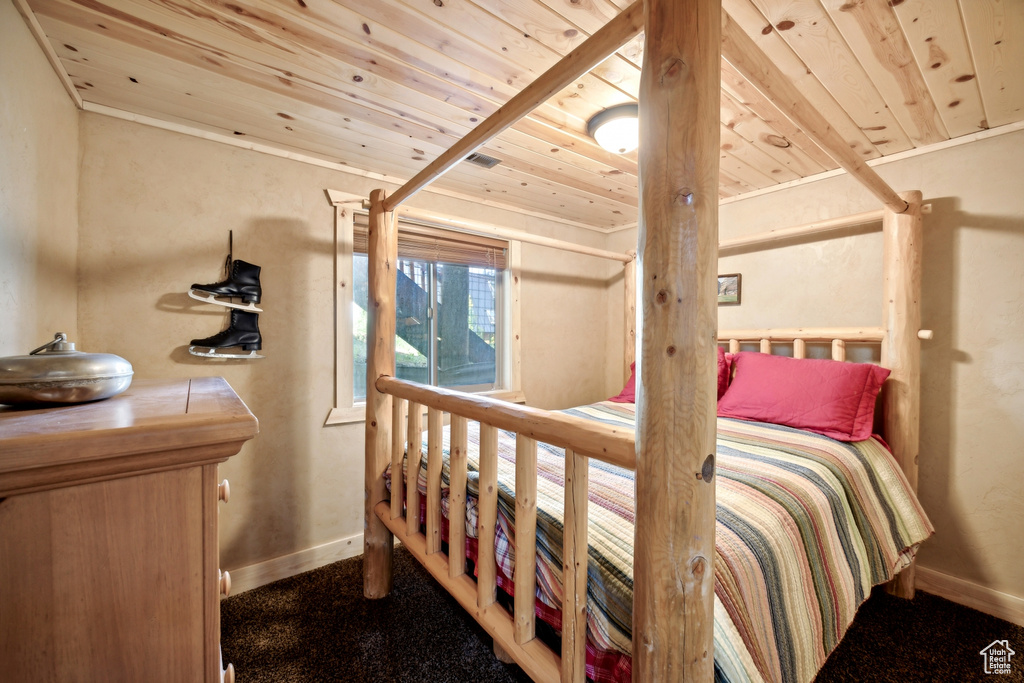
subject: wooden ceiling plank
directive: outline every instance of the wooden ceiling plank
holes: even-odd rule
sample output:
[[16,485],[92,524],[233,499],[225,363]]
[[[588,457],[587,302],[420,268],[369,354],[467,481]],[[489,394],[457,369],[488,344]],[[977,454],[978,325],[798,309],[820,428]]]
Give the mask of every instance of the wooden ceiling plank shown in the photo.
[[533,4],[545,6],[552,10],[585,32],[591,35],[602,27],[623,11],[611,2],[604,0],[589,0],[585,2],[574,2],[562,0],[533,0]]
[[511,125],[531,111],[540,103],[548,100],[553,92],[557,91],[602,60],[627,39],[643,29],[643,3],[639,0],[630,9],[622,13],[594,34],[582,45],[519,93],[432,164],[427,167],[386,199],[384,205],[385,210],[393,209],[453,166],[492,137]]
[[[287,18],[299,23],[286,24],[287,34],[302,35],[301,26],[333,36],[333,30],[354,40],[360,40],[405,64],[411,64],[418,70],[444,77],[451,88],[465,88],[498,102],[515,95],[514,85],[517,81],[510,76],[504,81],[480,71],[472,71],[464,64],[456,62],[445,52],[435,52],[421,44],[410,41],[383,24],[365,24],[362,32],[351,29],[363,20],[359,14],[336,3],[308,3],[305,8],[289,5],[275,7],[277,13],[271,13],[262,6],[258,8],[246,4],[245,0],[239,0],[238,5],[245,15],[258,17],[261,24],[272,26],[280,24]],[[546,103],[532,113],[531,117],[546,125],[572,131],[579,138],[586,138],[585,122],[591,114],[593,107],[576,108],[571,111]],[[426,30],[433,23],[419,17],[405,18],[404,23],[411,22],[416,31],[434,36],[434,40],[443,42],[448,35],[444,26]],[[374,16],[384,20],[395,20],[397,10],[394,6],[373,3]],[[318,40],[308,39],[315,46],[330,39],[322,34]],[[410,79],[415,83],[419,79],[414,74]],[[200,0],[208,4],[213,0]]]
[[13,0],[13,4],[22,16],[34,38],[46,57],[65,90],[74,102],[77,108],[82,109],[83,103],[80,95],[68,76],[33,11],[26,0]]
[[[237,131],[243,135],[257,137],[270,143],[291,141],[292,146],[300,146],[294,138],[321,139],[333,160],[343,157],[346,149],[365,146],[388,149],[390,153],[403,159],[403,167],[399,169],[399,178],[410,168],[415,169],[422,165],[408,140],[401,135],[389,140],[382,137],[371,138],[362,130],[324,124],[313,117],[307,117],[297,112],[291,120],[281,120],[263,105],[235,95],[229,82],[220,80],[202,83],[163,71],[153,71],[138,63],[132,64],[127,72],[119,61],[109,62],[90,51],[91,61],[71,64],[72,78],[76,84],[90,83],[82,92],[87,95],[104,89],[108,92],[99,103],[122,108],[126,100],[138,104],[148,103],[147,112],[164,110],[192,123],[212,124],[231,133]],[[125,73],[136,73],[138,82],[132,89],[120,89],[115,86],[127,78]],[[379,166],[365,170],[380,172],[387,170]],[[232,101],[231,109],[224,106],[224,101]],[[286,127],[292,130],[286,135],[280,134]],[[186,90],[193,94],[188,97],[181,97]],[[444,149],[434,145],[433,150]]]
[[[462,65],[474,68],[480,86],[486,86],[497,92],[507,92],[510,99],[537,77],[537,73],[492,52],[493,46],[485,46],[467,41],[453,41],[450,28],[424,16],[410,11],[396,0],[376,0],[370,4],[362,0],[339,0],[325,3],[321,0],[312,0],[300,12],[306,14],[317,8],[331,7],[325,14],[334,14],[343,6],[362,17],[373,35],[400,28],[404,41],[395,41],[389,38],[389,42],[398,42],[407,53],[430,51],[432,55],[418,60],[418,66],[438,63],[438,56],[457,59]],[[593,107],[578,107],[572,98],[560,101],[560,106],[549,102],[543,107],[538,107],[534,117],[582,132],[586,131],[586,122],[595,111]],[[600,90],[599,79],[581,74],[581,79],[591,87]],[[288,12],[297,11],[295,7],[288,5]],[[496,87],[490,80],[500,81]],[[374,24],[367,24],[366,18]]]
[[767,187],[779,183],[774,178],[749,164],[733,153],[733,148],[728,142],[721,145],[719,168],[725,170],[734,177],[741,180],[756,189]]
[[720,187],[728,188],[736,194],[743,194],[754,191],[759,188],[736,177],[730,171],[719,168],[719,181]]
[[[102,87],[105,67],[114,79],[126,80],[126,67],[139,76],[136,104],[149,101],[148,109],[174,112],[176,116],[196,118],[223,129],[234,130],[265,140],[277,141],[281,139],[276,118],[265,106],[263,98],[258,102],[249,101],[227,83],[204,85],[188,73],[177,75],[155,71],[134,59],[130,67],[116,59],[106,59],[82,46],[90,61],[73,65],[82,79]],[[412,150],[405,136],[395,134],[389,141],[386,130],[371,138],[376,131],[369,132],[321,125],[316,121],[296,115],[289,123],[293,147],[328,154],[333,158],[345,158],[346,149],[365,148],[373,165],[365,169],[380,173],[385,162],[387,170],[400,176],[414,174],[426,162],[443,152],[445,147],[424,145],[428,151]],[[580,187],[561,178],[539,178],[499,164],[495,169],[477,171],[491,191],[506,194],[512,192],[531,193],[541,198],[535,205],[549,209],[566,201],[565,197],[571,196],[580,204],[596,204],[595,200],[611,201],[617,209],[636,207],[636,195],[617,195],[586,184]],[[231,118],[224,118],[225,106],[218,99],[231,101]],[[168,93],[191,91],[195,94],[187,99]],[[559,200],[550,200],[548,196],[558,196]],[[112,105],[124,103],[107,100]]]
[[910,138],[915,147],[948,140],[949,136],[908,40],[901,27],[890,0],[862,0],[856,3],[845,0],[823,0],[824,5],[833,22],[862,67]]
[[[581,151],[589,157],[598,156],[604,164],[614,164],[621,167],[622,163],[620,159],[599,149],[589,137],[571,132],[563,134],[559,133],[555,136],[561,139],[556,140],[562,148]],[[281,18],[269,15],[258,15],[259,21],[255,30],[259,30],[259,24],[277,25],[283,22]],[[549,131],[548,127],[543,124],[523,121],[520,127],[526,128],[532,132],[540,130]],[[302,45],[289,45],[289,52],[294,51],[305,58],[316,52],[309,50],[302,50]],[[285,33],[292,35],[299,35],[305,37],[302,31],[302,27],[292,24],[287,24]],[[406,80],[419,84],[431,77],[426,74],[410,74]],[[140,39],[148,44],[161,40],[161,36],[151,35],[153,36],[144,36]],[[352,46],[350,44],[337,47],[332,47],[332,52],[343,52]],[[223,56],[216,54],[205,54],[200,58],[216,59]],[[377,59],[370,59],[379,63],[384,61],[387,57],[379,54]],[[282,68],[275,74],[270,74],[276,78],[281,77],[282,72],[289,73]],[[317,40],[310,39],[310,43],[319,44]],[[203,44],[199,43],[197,50],[202,48]],[[175,54],[177,58],[182,58],[182,54]],[[299,66],[291,65],[291,68],[299,69]],[[242,14],[250,14],[249,9]],[[369,103],[359,102],[363,106]],[[260,40],[265,38],[259,34]],[[436,128],[443,130],[440,125]],[[219,20],[226,21],[226,17]],[[627,163],[626,170],[630,170]],[[546,141],[543,145],[549,145]],[[288,84],[293,87],[293,83]],[[112,18],[108,16],[108,20]]]
[[[790,163],[795,170],[806,160],[822,169],[827,170],[838,168],[838,164],[816,144],[773,103],[743,77],[734,67],[723,60],[722,71],[723,94],[721,104],[723,123],[762,147],[771,146],[794,154],[795,158]],[[727,118],[726,112],[735,112],[735,118]],[[805,176],[814,174],[799,172]]]
[[[742,160],[749,165],[765,174],[775,183],[786,182],[798,179],[802,176],[789,168],[781,161],[755,145],[731,128],[722,123],[720,133],[723,150]],[[772,147],[777,150],[780,148]]]
[[[613,179],[604,187],[595,186],[588,182],[580,181],[573,175],[563,173],[561,168],[553,168],[546,172],[543,166],[545,161],[555,167],[555,162],[550,161],[550,156],[527,153],[534,157],[533,162],[524,162],[506,153],[501,155],[509,167],[517,167],[550,180],[561,177],[565,183],[586,192],[615,196],[620,191]],[[452,126],[455,130],[450,135],[436,132],[441,129],[440,125],[426,122],[426,130],[435,129],[428,134],[433,138],[433,142],[443,149],[449,146],[471,128]],[[431,142],[420,135],[411,134],[418,140],[421,147],[428,146]],[[622,200],[628,203],[635,201],[631,198],[635,192],[627,189]],[[417,117],[408,117],[400,113],[403,127],[409,127],[408,121]],[[290,110],[296,108],[287,102],[276,104],[281,109]],[[81,40],[81,36],[65,37],[65,42],[77,42]],[[139,55],[134,52],[130,61],[138,63]],[[394,132],[390,126],[383,126],[382,130]],[[370,131],[363,131],[372,138],[377,137]],[[598,176],[595,180],[602,181],[608,176]],[[69,30],[65,29],[61,32],[67,34]],[[519,150],[520,156],[524,155],[523,151]],[[385,107],[383,112],[390,114]],[[409,135],[410,131],[406,130],[405,134]],[[396,106],[390,108],[395,111]]]
[[[280,122],[278,134],[283,142],[290,136],[284,131],[289,120],[303,116],[318,121],[329,130],[351,129],[361,138],[372,140],[382,137],[400,140],[408,146],[410,158],[416,146],[443,150],[457,138],[402,120],[402,126],[374,124],[375,112],[339,111],[338,102],[333,98],[313,95],[304,96],[302,87],[286,87],[273,80],[257,83],[239,77],[237,73],[224,74],[209,70],[203,63],[198,64],[162,57],[128,43],[120,43],[111,51],[109,41],[94,46],[84,29],[62,24],[48,17],[43,17],[48,29],[69,44],[77,44],[76,52],[65,54],[67,68],[73,72],[76,61],[84,58],[100,61],[106,55],[107,63],[121,66],[126,70],[122,81],[127,88],[137,88],[151,80],[166,82],[166,77],[176,78],[181,87],[175,89],[178,98],[189,100],[188,92],[197,93],[210,83],[217,83],[217,91],[223,99],[221,107],[227,113],[247,102],[260,107],[267,116]],[[101,92],[94,90],[86,97],[91,101],[107,104]],[[137,77],[138,83],[131,83],[129,77]],[[142,75],[142,69],[149,69],[146,76]],[[108,21],[109,27],[114,27],[114,22]],[[269,84],[270,88],[260,87]]]
[[893,6],[897,17],[912,49],[946,128],[952,138],[984,130],[985,115],[973,61],[956,0],[907,0]]
[[[536,2],[512,2],[508,0],[478,0],[474,2],[460,2],[436,3],[431,0],[398,0],[468,40],[473,40],[492,50],[498,49],[515,63],[529,66],[536,73],[542,72],[585,40],[591,33],[583,31],[549,8]],[[639,68],[617,55],[613,55],[591,71],[591,80],[601,80],[635,99],[639,85]]]
[[[476,0],[472,3],[445,3],[437,12],[452,14],[464,7],[478,7],[515,29],[523,40],[538,40],[562,57],[569,52],[620,10],[616,9],[588,30],[572,22],[571,17],[535,0]],[[616,52],[590,72],[636,99],[639,92],[640,63],[634,63]],[[456,14],[454,19],[442,23],[448,26],[459,26],[464,35],[470,33],[460,23],[461,15]],[[429,11],[438,5],[431,0],[415,0]]]
[[[801,91],[818,111],[829,120],[843,138],[865,159],[875,158],[883,154],[870,140],[862,128],[874,125],[870,121],[878,117],[871,116],[865,121],[857,120],[853,113],[841,104],[816,72],[812,72],[812,65],[806,63],[751,0],[723,0],[723,6],[727,14],[750,35],[758,47]],[[865,108],[859,103],[854,110],[859,111]],[[910,141],[905,139],[905,148],[911,148]]]
[[[780,135],[765,122],[730,97],[723,90],[720,107],[722,127],[745,142],[749,147],[768,158],[771,162],[763,162],[760,166],[772,170],[780,167],[785,170],[779,173],[772,173],[772,177],[778,177],[780,182],[785,182],[784,177],[792,180],[817,174],[826,170],[788,140]],[[829,159],[831,167],[838,168],[834,161]],[[723,134],[723,142],[728,137]]]
[[996,127],[1024,119],[1024,77],[1021,72],[1024,61],[1024,3],[1017,0],[961,0],[959,4],[972,54],[985,111],[987,127]]
[[913,147],[911,140],[880,94],[832,21],[817,0],[750,0],[773,27],[772,33],[779,36],[807,66],[861,129],[868,133],[872,144],[884,154],[896,153]]
[[[165,30],[163,36],[146,26],[139,27],[140,22],[126,23],[116,15],[96,14],[77,5],[53,0],[34,0],[40,17],[51,18],[68,26],[90,26],[94,34],[101,34],[123,46],[145,51],[211,72],[220,74],[258,88],[329,109],[340,115],[372,122],[388,128],[395,127],[396,122],[410,127],[406,132],[415,137],[415,124],[391,112],[375,111],[362,102],[356,103],[339,95],[338,91],[331,92],[329,87],[317,88],[304,81],[287,79],[271,67],[248,68],[241,59],[226,59],[221,52],[187,36]],[[97,23],[103,23],[103,31],[94,30]],[[434,126],[419,126],[436,130]]]
[[773,100],[810,137],[883,203],[897,213],[901,213],[907,209],[907,205],[864,161],[813,106],[797,87],[769,60],[742,28],[723,13],[722,30],[722,55],[756,87]]

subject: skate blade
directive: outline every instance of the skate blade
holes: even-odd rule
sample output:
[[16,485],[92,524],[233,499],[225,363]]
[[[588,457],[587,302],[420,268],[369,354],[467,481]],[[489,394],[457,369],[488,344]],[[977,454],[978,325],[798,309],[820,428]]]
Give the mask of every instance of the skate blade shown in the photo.
[[236,303],[229,301],[225,301],[218,299],[212,294],[208,292],[198,291],[193,289],[188,292],[188,296],[196,300],[221,306],[231,308],[252,312],[263,312],[261,308],[257,307],[254,303]]
[[[244,354],[224,353],[218,353],[214,348],[208,347],[204,347],[190,346],[188,350],[191,355],[201,357],[221,359],[238,359],[242,360],[253,359],[261,359],[265,357],[259,354],[254,350]],[[203,351],[199,349],[210,349],[207,351]]]

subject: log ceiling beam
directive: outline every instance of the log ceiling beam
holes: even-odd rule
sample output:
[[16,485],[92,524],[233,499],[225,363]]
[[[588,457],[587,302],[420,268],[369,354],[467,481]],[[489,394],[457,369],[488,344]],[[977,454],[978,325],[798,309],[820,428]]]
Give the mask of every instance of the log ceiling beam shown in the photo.
[[909,205],[860,157],[793,83],[757,46],[738,24],[722,11],[722,57],[770,100],[808,136],[848,172],[881,200],[884,206],[896,213],[904,213]]
[[642,31],[644,25],[643,0],[638,0],[522,90],[385,200],[384,211],[391,211],[463,160],[468,155],[511,126],[604,60],[619,48]]

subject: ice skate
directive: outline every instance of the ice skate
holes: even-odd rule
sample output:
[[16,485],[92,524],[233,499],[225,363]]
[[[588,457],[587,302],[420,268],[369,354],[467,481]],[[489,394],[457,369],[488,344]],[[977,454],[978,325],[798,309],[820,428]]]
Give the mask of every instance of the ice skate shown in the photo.
[[[240,310],[232,310],[230,324],[228,328],[213,336],[203,339],[193,339],[189,348],[189,353],[196,356],[211,358],[228,359],[256,359],[265,357],[256,353],[262,348],[262,340],[258,325],[258,314]],[[240,346],[245,353],[222,351]]]
[[[254,313],[263,311],[254,304],[260,303],[262,292],[260,281],[260,267],[241,260],[233,260],[231,264],[226,279],[220,282],[211,284],[193,284],[188,294],[192,298],[204,302]],[[243,303],[237,303],[232,299],[241,299]]]

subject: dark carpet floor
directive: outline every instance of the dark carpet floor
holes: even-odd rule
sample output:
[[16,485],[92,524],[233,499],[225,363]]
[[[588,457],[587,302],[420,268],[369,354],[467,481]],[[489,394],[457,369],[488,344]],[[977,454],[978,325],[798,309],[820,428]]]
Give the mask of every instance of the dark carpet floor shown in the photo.
[[[514,665],[505,665],[494,659],[490,638],[403,548],[395,551],[394,591],[384,600],[369,601],[362,598],[361,558],[346,560],[229,598],[221,602],[223,661],[234,663],[237,683],[303,683],[351,681],[361,683],[441,683],[526,682],[530,680]],[[914,601],[903,601],[877,590],[861,608],[851,628],[816,679],[816,683],[919,683],[987,681],[1024,682],[1024,629],[920,591]],[[980,651],[994,640],[1005,640],[1019,655],[1012,657],[1010,675],[986,676]]]

